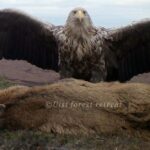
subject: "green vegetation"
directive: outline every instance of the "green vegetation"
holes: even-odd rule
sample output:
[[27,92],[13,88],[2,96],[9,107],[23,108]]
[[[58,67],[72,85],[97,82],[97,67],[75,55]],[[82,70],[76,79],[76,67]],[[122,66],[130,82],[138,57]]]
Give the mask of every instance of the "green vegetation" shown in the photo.
[[4,77],[0,77],[0,89],[4,89],[14,85],[14,84],[10,82],[6,79]]
[[145,141],[138,138],[135,138],[124,135],[124,136],[113,135],[109,135],[85,136],[81,136],[61,135],[57,135],[53,134],[43,133],[36,131],[25,131],[19,130],[21,131],[6,131],[0,132],[0,149],[10,150],[11,149],[18,150],[16,149],[29,150],[38,150],[36,149],[46,150],[50,149],[51,150],[139,150],[143,149],[145,150],[149,150],[150,144],[149,142],[145,142]]

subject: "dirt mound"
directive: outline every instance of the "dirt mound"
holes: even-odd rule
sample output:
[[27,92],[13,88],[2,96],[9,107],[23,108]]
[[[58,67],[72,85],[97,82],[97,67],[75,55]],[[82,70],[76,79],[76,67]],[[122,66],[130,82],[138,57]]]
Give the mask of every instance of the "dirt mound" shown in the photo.
[[1,123],[1,127],[12,129],[35,129],[47,132],[60,133],[71,134],[75,134],[106,133],[129,133],[127,134],[134,133],[142,134],[150,136],[150,85],[129,83],[128,84],[112,83],[104,83],[94,84],[83,81],[70,79],[71,80],[64,80],[61,82],[53,84],[46,86],[29,88],[29,87],[20,86],[12,87],[8,89],[0,91],[1,117],[0,116]]
[[0,61],[0,77],[3,77],[14,83],[22,85],[32,86],[35,85],[40,85],[52,83],[59,80],[60,78],[59,74],[51,70],[44,70],[33,65],[25,61],[19,60],[6,60],[4,59]]

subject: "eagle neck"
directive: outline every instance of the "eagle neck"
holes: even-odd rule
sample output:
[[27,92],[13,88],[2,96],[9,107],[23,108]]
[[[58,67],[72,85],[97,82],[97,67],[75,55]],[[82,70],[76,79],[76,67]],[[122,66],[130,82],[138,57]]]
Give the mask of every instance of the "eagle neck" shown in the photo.
[[92,36],[89,31],[79,27],[71,28],[73,27],[66,26],[64,31],[68,42],[70,42],[67,44],[72,46],[71,47],[69,50],[71,50],[72,53],[76,53],[77,58],[76,56],[77,59],[78,57],[78,60],[82,60],[82,59],[85,55],[89,55],[91,53],[92,45],[91,40],[91,36]]

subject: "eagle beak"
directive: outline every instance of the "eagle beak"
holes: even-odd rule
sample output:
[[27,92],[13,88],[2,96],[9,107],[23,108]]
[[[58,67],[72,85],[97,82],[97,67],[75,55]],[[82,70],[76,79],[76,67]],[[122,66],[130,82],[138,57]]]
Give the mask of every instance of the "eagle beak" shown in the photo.
[[80,9],[77,13],[77,18],[78,18],[80,22],[82,21],[84,17],[84,14]]

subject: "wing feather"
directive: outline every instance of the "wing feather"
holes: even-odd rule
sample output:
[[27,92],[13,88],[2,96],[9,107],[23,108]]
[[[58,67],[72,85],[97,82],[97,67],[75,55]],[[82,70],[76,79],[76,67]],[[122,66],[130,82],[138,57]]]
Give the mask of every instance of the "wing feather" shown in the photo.
[[[138,23],[133,24],[129,26],[109,31],[109,35],[105,42],[106,45],[109,45],[109,49],[116,57],[117,62],[119,67],[118,66],[117,72],[118,70],[118,75],[117,79],[121,80],[119,81],[124,81],[128,80],[135,75],[146,72],[149,72],[150,70],[150,24],[150,20],[145,20],[147,21],[142,21]],[[108,57],[112,57],[109,55],[108,53]]]
[[56,71],[58,71],[58,46],[57,41],[51,29],[52,27],[51,25],[47,25],[22,13],[12,10],[1,10],[0,13],[0,59],[4,58],[9,59],[18,59],[18,60],[22,59],[27,61],[35,65],[44,69],[52,69]]

